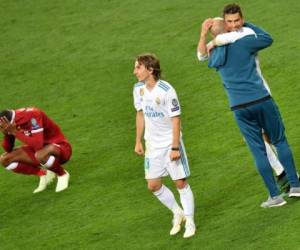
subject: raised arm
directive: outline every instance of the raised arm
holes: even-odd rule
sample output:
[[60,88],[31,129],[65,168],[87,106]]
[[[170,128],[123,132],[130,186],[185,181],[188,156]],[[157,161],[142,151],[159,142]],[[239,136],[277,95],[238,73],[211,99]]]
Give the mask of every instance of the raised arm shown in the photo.
[[207,37],[209,30],[213,23],[213,19],[211,18],[209,18],[203,21],[200,34],[200,37],[197,48],[197,56],[200,61],[208,60],[206,59],[208,58],[207,51],[207,46],[206,48],[207,41]]

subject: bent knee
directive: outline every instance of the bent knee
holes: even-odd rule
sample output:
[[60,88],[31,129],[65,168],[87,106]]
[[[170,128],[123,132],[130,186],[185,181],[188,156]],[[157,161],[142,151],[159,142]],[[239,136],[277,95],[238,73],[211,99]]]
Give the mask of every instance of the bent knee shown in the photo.
[[44,147],[44,148],[40,150],[35,153],[35,157],[40,163],[44,164],[48,161],[49,157],[49,156],[53,155],[54,156],[58,156],[60,152],[58,148],[53,145],[50,144]]
[[38,162],[39,161],[41,163],[45,163],[46,161],[46,156],[48,156],[44,153],[40,151],[37,151],[34,155]]
[[42,164],[45,164],[48,160],[50,155],[47,151],[41,150],[39,151],[37,151],[34,156],[35,156],[35,157],[37,160],[38,161]]

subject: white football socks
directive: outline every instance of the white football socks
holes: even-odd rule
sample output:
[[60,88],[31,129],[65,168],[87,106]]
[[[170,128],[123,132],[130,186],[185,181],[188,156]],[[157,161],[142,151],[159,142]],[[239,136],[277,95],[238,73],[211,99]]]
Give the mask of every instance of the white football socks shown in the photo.
[[183,208],[184,214],[187,220],[193,220],[194,212],[194,198],[193,193],[188,183],[184,188],[180,189],[178,189],[178,191],[180,195],[180,200]]
[[174,213],[177,213],[182,210],[181,209],[177,203],[175,199],[174,195],[171,190],[164,185],[162,185],[160,189],[157,191],[153,192],[153,193],[160,201],[163,204],[168,208]]
[[13,170],[17,168],[18,166],[18,162],[11,162],[8,166],[4,167],[8,170]]
[[55,160],[55,157],[52,155],[50,155],[46,163],[41,165],[45,167],[48,168],[52,167],[53,164]]

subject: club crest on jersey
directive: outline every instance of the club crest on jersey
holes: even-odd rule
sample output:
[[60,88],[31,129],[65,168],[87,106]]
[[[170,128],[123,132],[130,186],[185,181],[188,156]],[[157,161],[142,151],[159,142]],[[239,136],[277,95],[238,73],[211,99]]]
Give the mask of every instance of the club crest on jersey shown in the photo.
[[171,111],[174,112],[179,110],[180,109],[179,106],[178,100],[174,98],[173,100],[172,98],[172,102],[173,108],[171,108]]
[[36,129],[40,128],[40,127],[37,122],[35,118],[32,118],[31,120],[32,128],[34,129]]
[[143,96],[144,94],[144,89],[142,87],[140,90],[140,96]]
[[155,100],[155,101],[157,104],[158,106],[161,102],[159,97],[158,96]]
[[178,100],[174,98],[173,100],[172,98],[172,105],[175,107],[179,106],[178,105]]

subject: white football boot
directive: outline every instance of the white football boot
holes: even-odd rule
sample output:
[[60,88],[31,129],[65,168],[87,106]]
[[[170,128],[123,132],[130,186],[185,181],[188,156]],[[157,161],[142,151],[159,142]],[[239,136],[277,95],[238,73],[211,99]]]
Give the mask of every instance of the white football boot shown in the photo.
[[181,224],[185,221],[185,217],[182,211],[179,213],[174,214],[172,224],[173,222],[173,226],[170,232],[170,235],[174,235],[178,233],[179,231],[180,233],[181,228]]
[[48,185],[53,182],[54,178],[55,180],[56,174],[55,173],[49,170],[47,170],[46,177],[47,185]]
[[61,176],[57,176],[57,181],[56,192],[60,192],[68,188],[69,181],[70,175],[65,169],[65,174]]
[[193,220],[187,220],[185,226],[185,232],[183,236],[184,238],[188,238],[191,237],[195,234],[196,230],[195,224],[194,224]]
[[39,186],[33,191],[33,193],[37,193],[41,192],[45,190],[47,186],[48,185],[53,181],[55,177],[55,173],[51,172],[53,171],[47,170],[46,171],[46,175],[40,176]]

